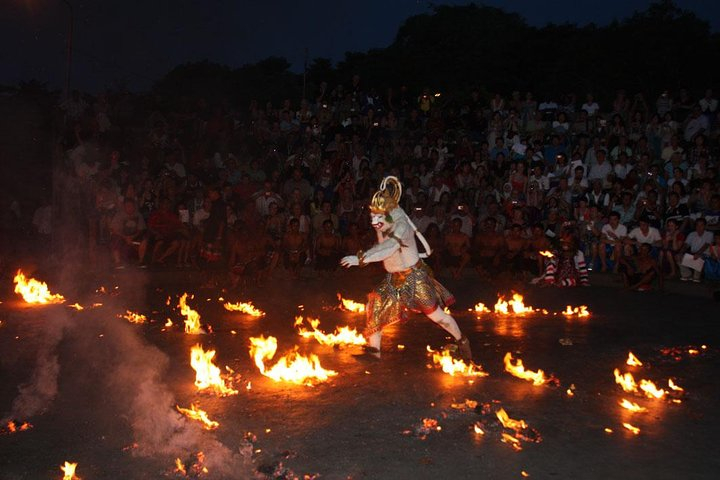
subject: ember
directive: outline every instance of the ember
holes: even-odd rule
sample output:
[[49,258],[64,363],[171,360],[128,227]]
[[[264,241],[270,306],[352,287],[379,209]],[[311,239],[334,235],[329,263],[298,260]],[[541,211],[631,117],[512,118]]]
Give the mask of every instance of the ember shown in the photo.
[[320,323],[318,319],[307,318],[307,322],[309,323],[312,330],[308,330],[302,326],[304,320],[302,316],[297,316],[294,324],[298,329],[298,334],[305,338],[315,338],[320,344],[330,346],[359,345],[366,345],[366,339],[355,330],[347,326],[337,327],[333,333],[327,334],[317,328]]
[[550,251],[546,250],[538,252],[540,255],[549,258],[553,258],[554,256],[554,254]]
[[68,305],[68,308],[72,308],[78,311],[80,311],[84,310],[84,307],[78,303],[74,303],[76,304]]
[[619,369],[615,368],[613,373],[614,373],[616,383],[622,387],[625,392],[637,392],[637,385],[631,373],[626,373],[621,375]]
[[224,308],[229,311],[234,311],[242,313],[249,315],[253,317],[260,317],[265,315],[265,312],[258,309],[250,302],[245,303],[243,302],[232,303],[228,302],[224,304]]
[[271,336],[267,338],[261,337],[251,337],[250,355],[254,360],[256,365],[262,374],[277,382],[284,381],[312,386],[312,380],[325,381],[338,373],[334,371],[324,369],[320,364],[319,359],[314,353],[306,357],[293,351],[279,359],[274,366],[267,368],[265,362],[273,358],[277,350],[277,339]]
[[501,435],[501,440],[502,442],[510,444],[516,451],[518,451],[522,450],[522,448],[520,440],[514,437],[513,436],[503,432]]
[[15,422],[10,420],[7,424],[7,432],[10,433],[14,433],[23,431],[27,431],[33,427],[30,423],[26,422],[23,422],[23,423],[19,425]]
[[466,363],[462,360],[453,357],[448,350],[443,349],[439,352],[433,350],[427,345],[427,351],[432,355],[432,359],[434,364],[441,367],[442,371],[452,376],[479,377],[487,377],[489,374],[483,371],[482,367],[471,362],[470,363]]
[[195,385],[200,391],[208,389],[212,390],[217,394],[223,396],[230,395],[234,395],[239,392],[227,386],[220,373],[220,369],[211,362],[215,355],[215,350],[204,351],[201,345],[194,345],[191,351],[191,364],[196,373]]
[[185,333],[190,334],[200,334],[205,333],[201,327],[199,313],[188,306],[186,302],[188,294],[184,293],[179,300],[178,308],[180,308],[182,315],[186,317],[185,322]]
[[14,277],[15,288],[14,292],[19,294],[23,297],[24,301],[30,304],[52,304],[63,303],[65,300],[63,296],[59,294],[51,294],[48,289],[46,283],[38,281],[32,278],[28,279],[20,269]]
[[517,359],[515,364],[512,363],[512,356],[510,352],[507,352],[504,358],[505,370],[509,373],[519,378],[533,382],[533,385],[539,386],[545,384],[548,380],[545,376],[543,370],[538,370],[536,373],[530,370],[526,370],[521,359]]
[[676,391],[684,391],[684,389],[674,383],[672,379],[668,379],[668,385],[671,390]]
[[339,308],[344,311],[355,313],[365,313],[365,305],[352,300],[343,298],[339,292],[337,295],[337,297],[340,302]]
[[203,424],[203,428],[207,430],[212,430],[220,426],[217,421],[210,420],[206,412],[203,410],[196,407],[195,404],[191,404],[189,409],[183,408],[176,405],[176,409],[181,413],[191,419],[199,421]]
[[63,466],[59,466],[64,475],[62,480],[82,480],[74,474],[78,463],[72,463],[65,461]]
[[522,430],[528,428],[528,426],[524,420],[515,420],[509,417],[505,410],[501,408],[495,413],[498,419],[504,427],[514,430]]

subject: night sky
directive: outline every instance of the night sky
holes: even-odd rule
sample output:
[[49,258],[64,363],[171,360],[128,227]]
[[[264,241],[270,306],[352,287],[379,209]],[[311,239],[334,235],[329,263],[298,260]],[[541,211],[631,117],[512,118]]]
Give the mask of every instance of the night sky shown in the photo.
[[[429,12],[429,2],[414,0],[307,0],[303,2],[287,0],[69,0],[75,8],[74,55],[72,85],[88,92],[124,86],[132,90],[144,90],[178,63],[207,59],[232,66],[255,62],[271,55],[284,56],[291,62],[295,71],[302,71],[305,47],[309,52],[309,58],[324,57],[341,61],[346,51],[362,51],[390,44],[403,21],[409,16]],[[65,64],[65,43],[69,10],[61,0],[0,0],[0,41],[4,46],[0,55],[0,84],[14,84],[22,80],[37,79],[55,88],[62,86]],[[549,22],[605,25],[615,18],[622,19],[649,6],[649,0],[612,0],[580,2],[576,0],[489,0],[483,3],[521,14],[531,25],[540,26]],[[709,21],[714,31],[720,30],[720,2],[705,0],[677,0],[676,4]],[[467,1],[436,1],[435,4],[467,4]]]

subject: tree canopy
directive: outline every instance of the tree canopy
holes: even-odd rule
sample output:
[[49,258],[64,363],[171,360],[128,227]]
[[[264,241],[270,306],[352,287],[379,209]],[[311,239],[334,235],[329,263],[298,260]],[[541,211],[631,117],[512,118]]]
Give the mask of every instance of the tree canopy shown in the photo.
[[[514,90],[532,90],[537,96],[556,95],[565,92],[594,92],[597,96],[610,95],[617,89],[656,92],[667,89],[687,88],[699,93],[714,82],[713,74],[720,63],[720,35],[711,32],[709,24],[691,12],[680,9],[671,0],[661,0],[625,19],[603,26],[594,25],[550,24],[539,28],[531,26],[519,15],[494,7],[471,4],[464,6],[435,6],[430,13],[409,17],[399,29],[393,43],[384,49],[375,49],[365,52],[347,52],[344,59],[335,65],[327,58],[315,58],[308,66],[306,79],[309,94],[323,81],[330,83],[345,82],[358,73],[366,84],[380,88],[405,86],[416,91],[424,87],[447,91],[465,91],[469,89],[507,93]],[[179,65],[156,84],[154,92],[166,96],[200,96],[244,103],[252,98],[275,101],[286,98],[297,98],[302,95],[303,75],[291,72],[289,64],[285,58],[271,57],[254,64],[233,68],[206,62]]]

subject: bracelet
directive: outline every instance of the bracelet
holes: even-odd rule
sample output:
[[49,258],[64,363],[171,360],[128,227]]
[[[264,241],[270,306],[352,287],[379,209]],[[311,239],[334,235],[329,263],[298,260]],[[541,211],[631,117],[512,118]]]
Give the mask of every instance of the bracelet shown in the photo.
[[361,250],[359,250],[356,255],[358,259],[358,266],[360,267],[364,267],[367,265],[366,264],[364,260],[364,252]]

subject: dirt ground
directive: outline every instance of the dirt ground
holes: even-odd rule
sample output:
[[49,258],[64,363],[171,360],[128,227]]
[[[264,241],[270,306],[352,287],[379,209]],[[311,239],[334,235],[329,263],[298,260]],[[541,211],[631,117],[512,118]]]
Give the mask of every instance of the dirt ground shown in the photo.
[[[188,474],[202,478],[290,478],[316,474],[325,479],[445,478],[700,479],[716,478],[720,463],[715,442],[720,425],[718,410],[718,304],[711,299],[656,292],[632,293],[611,286],[564,290],[485,282],[470,274],[460,281],[441,277],[459,301],[452,311],[472,344],[475,360],[490,376],[472,380],[450,376],[432,365],[426,346],[438,349],[449,341],[443,331],[421,315],[390,329],[383,338],[383,360],[364,364],[353,357],[358,347],[335,349],[298,336],[293,326],[296,314],[319,318],[324,332],[339,325],[362,326],[363,316],[337,310],[336,292],[360,302],[382,273],[370,269],[338,273],[331,279],[304,278],[297,282],[280,275],[264,287],[237,291],[199,290],[196,271],[148,272],[130,269],[115,274],[45,274],[51,289],[67,296],[65,305],[30,307],[3,284],[0,312],[0,479],[63,479],[59,466],[65,461],[78,462],[76,474],[84,480],[185,478],[173,470],[176,457],[189,467],[203,450],[208,473]],[[339,374],[313,387],[276,382],[261,375],[249,356],[249,336],[277,336],[280,355],[294,348],[319,355],[322,366]],[[216,365],[231,368],[237,395],[221,397],[196,392],[189,350],[197,343],[216,349]],[[546,311],[522,316],[477,315],[466,310],[481,301],[492,308],[499,293],[508,294],[513,287],[525,295],[525,303]],[[669,377],[685,390],[658,400],[623,391],[614,381],[614,368],[654,382],[666,391]],[[176,299],[186,291],[196,296],[187,302],[213,330],[205,335],[185,335]],[[541,369],[557,381],[537,386],[506,373],[502,362],[507,351],[532,370]],[[526,421],[519,450],[501,441],[503,433],[515,434],[499,425],[494,414],[502,406],[512,418]],[[173,409],[198,404],[220,427],[206,432]],[[220,297],[230,301],[252,301],[267,314],[258,319],[224,310]],[[569,305],[587,305],[592,315],[585,319],[553,315]],[[138,326],[116,316],[128,310],[147,315],[149,322]],[[617,405],[623,397],[648,409],[633,414]],[[9,420],[33,424],[29,430],[9,433],[6,425]],[[641,368],[625,365],[629,350],[645,363]],[[81,312],[67,307],[76,301],[87,308]],[[624,422],[641,429],[637,435],[622,426]],[[475,433],[475,423],[486,433]]]

